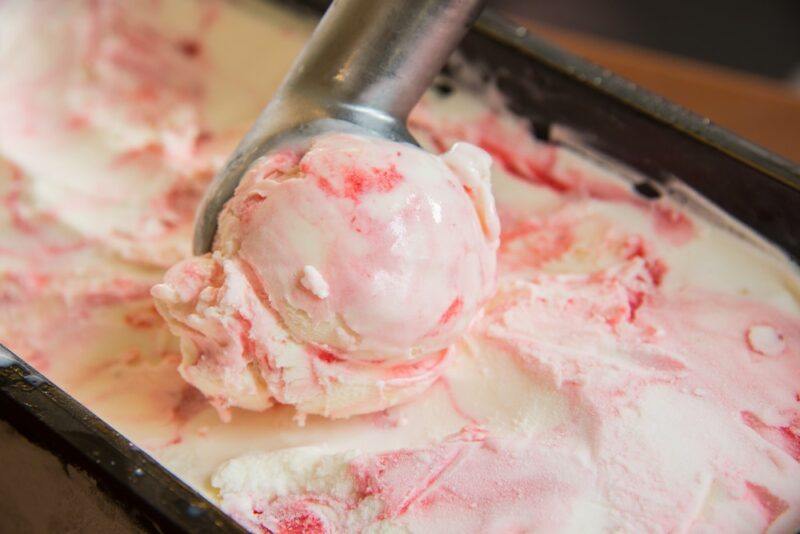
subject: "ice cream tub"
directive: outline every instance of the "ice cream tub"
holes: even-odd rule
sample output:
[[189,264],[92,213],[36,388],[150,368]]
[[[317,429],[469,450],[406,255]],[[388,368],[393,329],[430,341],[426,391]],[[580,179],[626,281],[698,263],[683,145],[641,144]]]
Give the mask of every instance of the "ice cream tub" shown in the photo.
[[[775,253],[800,258],[800,238],[795,230],[800,223],[800,168],[601,68],[562,51],[488,10],[458,49],[437,90],[448,92],[448,77],[462,84],[489,85],[512,111],[529,122],[536,138],[568,147],[611,166],[630,179],[630,187],[647,197],[670,195],[723,220],[745,238],[761,235],[775,246]],[[6,495],[17,485],[20,501],[44,484],[69,498],[50,503],[44,497],[25,501],[27,522],[54,517],[100,531],[111,526],[122,531],[241,531],[240,527],[219,509],[11,352],[3,348],[0,354],[0,396],[3,436],[1,443],[8,468],[2,490]],[[299,1],[285,2],[314,16],[322,11],[325,2]]]

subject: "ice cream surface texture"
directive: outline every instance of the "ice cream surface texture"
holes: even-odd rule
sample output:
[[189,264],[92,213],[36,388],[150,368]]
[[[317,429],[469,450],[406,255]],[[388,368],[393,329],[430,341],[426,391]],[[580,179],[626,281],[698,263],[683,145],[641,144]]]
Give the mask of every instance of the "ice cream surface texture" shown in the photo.
[[251,167],[221,214],[213,253],[185,260],[168,271],[165,282],[153,288],[156,306],[182,340],[181,374],[209,398],[223,413],[230,406],[265,410],[273,400],[296,406],[300,412],[339,417],[381,411],[424,391],[440,374],[451,346],[467,329],[494,288],[499,224],[489,183],[491,157],[479,148],[459,142],[441,156],[434,156],[417,147],[378,138],[345,134],[319,136],[302,155],[286,150],[263,157]]
[[[337,338],[335,328],[309,334],[289,309],[324,315],[360,305],[357,298],[338,302],[345,287],[325,238],[344,235],[355,248],[360,240],[344,213],[370,213],[370,201],[399,199],[402,188],[352,201],[343,182],[331,183],[329,196],[299,169],[305,153],[260,162],[230,205],[229,224],[243,224],[233,208],[247,209],[245,190],[255,192],[249,224],[278,236],[286,220],[263,220],[281,195],[315,195],[347,233],[304,229],[308,249],[278,250],[280,262],[243,267],[244,243],[220,238],[216,254],[182,263],[165,277],[165,267],[188,256],[192,216],[201,190],[271,95],[315,21],[268,2],[5,0],[0,11],[0,341],[253,532],[796,532],[800,524],[800,281],[796,265],[675,182],[679,203],[665,190],[660,198],[641,197],[633,186],[644,178],[610,162],[532,137],[528,124],[506,111],[491,92],[454,83],[428,92],[411,116],[410,129],[430,155],[400,152],[462,186],[468,170],[456,162],[484,165],[477,149],[446,155],[458,142],[474,145],[492,156],[491,188],[501,226],[492,294],[461,294],[481,279],[464,275],[424,297],[437,305],[395,337]],[[384,366],[405,366],[410,382],[384,391],[385,399],[409,393],[408,400],[377,412],[338,419],[308,414],[303,427],[272,390],[273,367],[236,360],[259,352],[244,344],[277,341],[281,335],[297,346],[275,391],[302,397],[321,385],[391,382]],[[181,340],[208,346],[239,369],[240,400],[264,411],[228,407],[225,423],[203,393],[180,377],[188,372],[206,394],[228,378],[182,362]],[[459,296],[479,312],[441,361],[425,356],[457,330],[431,335],[426,326]],[[487,216],[479,228],[458,228],[446,244],[480,238],[490,250],[492,227]],[[376,396],[352,386],[342,396],[349,409]],[[434,186],[407,182],[405,164],[388,158],[367,166],[383,169],[394,162],[406,188]],[[462,196],[475,221],[488,213],[480,195]],[[156,309],[150,288],[160,284],[159,306],[171,308],[169,326]],[[374,360],[378,348],[422,347],[410,360],[404,350],[386,350],[382,366]],[[96,27],[81,40],[64,39],[63,32]],[[167,65],[182,78],[145,76]],[[330,355],[307,356],[310,346],[328,346]],[[252,326],[234,314],[259,311]],[[339,400],[330,398],[316,406],[322,414]],[[356,228],[368,228],[373,217],[355,218]],[[196,320],[201,328],[191,336],[184,330]],[[259,336],[235,336],[257,327]],[[253,274],[259,265],[276,271]]]

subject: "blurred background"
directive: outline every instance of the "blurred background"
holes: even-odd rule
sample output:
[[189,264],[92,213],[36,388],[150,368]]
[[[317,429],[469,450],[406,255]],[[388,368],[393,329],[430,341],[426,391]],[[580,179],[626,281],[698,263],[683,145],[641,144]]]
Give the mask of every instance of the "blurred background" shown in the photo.
[[800,0],[703,0],[676,2],[647,0],[489,0],[491,6],[573,52],[605,66],[637,83],[669,98],[796,162],[800,162]]

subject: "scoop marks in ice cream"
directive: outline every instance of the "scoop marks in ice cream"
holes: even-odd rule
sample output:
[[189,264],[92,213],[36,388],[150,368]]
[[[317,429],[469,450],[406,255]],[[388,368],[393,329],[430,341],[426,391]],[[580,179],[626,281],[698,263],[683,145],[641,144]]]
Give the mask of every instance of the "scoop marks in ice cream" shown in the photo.
[[251,167],[220,216],[213,253],[179,262],[152,291],[159,310],[182,340],[182,375],[223,410],[232,405],[261,411],[274,401],[295,405],[300,412],[337,417],[382,410],[407,399],[428,387],[438,375],[450,347],[467,328],[494,287],[499,227],[489,180],[491,157],[476,146],[458,142],[443,156],[435,156],[417,147],[376,138],[346,134],[328,134],[314,140],[307,152],[281,151],[262,158]]

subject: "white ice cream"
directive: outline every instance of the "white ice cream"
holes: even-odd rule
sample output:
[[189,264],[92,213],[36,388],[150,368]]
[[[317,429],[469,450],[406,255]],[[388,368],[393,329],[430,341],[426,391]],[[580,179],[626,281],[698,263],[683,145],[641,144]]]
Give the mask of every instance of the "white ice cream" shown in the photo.
[[[492,191],[503,228],[498,249],[496,288],[471,326],[450,349],[446,367],[429,367],[438,378],[408,401],[372,414],[336,419],[309,415],[303,427],[295,423],[296,408],[277,404],[262,412],[231,408],[224,423],[202,393],[182,379],[180,343],[155,309],[149,288],[165,279],[163,265],[187,254],[196,195],[164,195],[176,185],[185,152],[165,146],[175,131],[171,95],[189,79],[157,87],[155,121],[122,120],[135,103],[115,102],[106,88],[127,88],[129,77],[102,63],[117,53],[81,55],[96,65],[62,59],[77,53],[63,34],[97,20],[87,1],[5,0],[0,9],[0,340],[251,530],[279,530],[449,532],[795,532],[800,524],[800,278],[793,264],[755,239],[748,243],[690,206],[638,197],[621,170],[532,138],[524,121],[456,84],[450,94],[429,93],[411,115],[411,130],[431,153],[444,152],[458,141],[478,146],[492,156]],[[223,139],[236,140],[269,97],[314,23],[291,11],[255,2],[196,3],[190,0],[114,4],[124,21],[106,26],[104,51],[113,52],[122,29],[130,42],[146,36],[158,50],[191,37],[200,42],[199,70],[184,64],[192,54],[121,54],[149,68],[171,65],[207,89],[196,103],[201,129],[212,135],[207,168],[214,169],[228,154]],[[220,355],[233,361],[232,374],[258,408],[267,405],[262,368],[242,360],[233,314],[245,302],[265,308],[234,255],[219,256],[193,262],[196,285],[189,273],[175,273],[176,307],[203,324],[205,343],[228,343]],[[303,306],[334,306],[341,286],[326,264],[309,255],[287,263],[298,283],[274,283],[283,299],[301,295]],[[212,380],[200,387],[229,392],[226,377],[183,365]],[[91,98],[88,121],[71,125],[63,119]],[[129,148],[155,142],[160,148],[142,160],[130,159]],[[153,220],[180,221],[167,232],[146,230]],[[188,178],[199,193],[207,179],[199,173]],[[258,315],[282,323],[283,312]],[[342,381],[340,367],[330,376]]]

